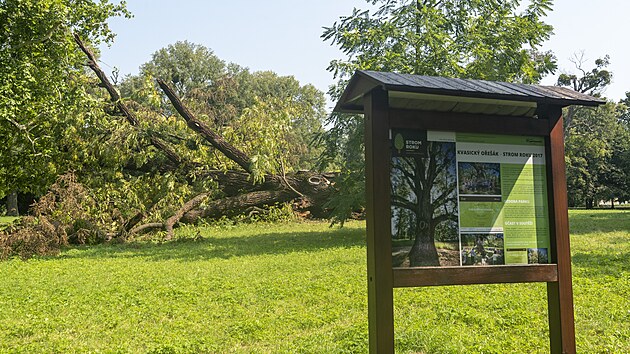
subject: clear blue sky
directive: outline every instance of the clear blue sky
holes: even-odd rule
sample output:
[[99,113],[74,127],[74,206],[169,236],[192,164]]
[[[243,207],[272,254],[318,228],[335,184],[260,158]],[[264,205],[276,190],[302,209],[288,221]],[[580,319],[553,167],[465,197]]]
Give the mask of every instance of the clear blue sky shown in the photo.
[[[341,16],[349,15],[354,7],[367,8],[368,3],[363,0],[323,0],[313,1],[273,0],[269,1],[241,0],[218,1],[214,0],[128,0],[128,8],[134,15],[134,19],[113,19],[110,24],[117,37],[112,47],[102,47],[102,60],[104,69],[109,70],[113,67],[118,67],[123,75],[137,73],[139,66],[149,60],[154,51],[180,40],[187,40],[211,48],[218,57],[228,62],[234,62],[254,70],[271,70],[283,75],[293,75],[303,83],[311,83],[324,92],[333,81],[332,76],[326,69],[331,60],[344,57],[342,53],[320,38],[324,26],[330,26]],[[614,74],[613,83],[604,94],[612,100],[620,100],[630,88],[630,48],[623,39],[630,30],[630,2],[615,0],[557,0],[553,10],[545,21],[555,27],[555,34],[543,49],[553,51],[558,58],[560,72],[577,72],[569,59],[574,53],[582,51],[587,59],[586,68],[592,67],[595,59],[606,54],[610,55],[612,64],[609,68]],[[543,84],[555,84],[555,76],[544,79]]]

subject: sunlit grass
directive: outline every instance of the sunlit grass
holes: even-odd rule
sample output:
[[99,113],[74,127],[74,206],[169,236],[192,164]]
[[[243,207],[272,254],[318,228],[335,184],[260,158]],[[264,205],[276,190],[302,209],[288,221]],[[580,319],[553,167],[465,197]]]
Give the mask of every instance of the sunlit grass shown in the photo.
[[5,216],[0,216],[0,225],[5,224],[9,224],[13,222],[13,221],[17,219],[17,217]]
[[[209,353],[362,353],[367,351],[367,305],[364,224],[352,221],[343,229],[329,228],[327,223],[268,224],[180,229],[177,241],[165,243],[138,243],[67,249],[59,256],[20,261],[16,259],[0,263],[0,352],[100,352]],[[499,285],[395,289],[395,337],[397,353],[549,353],[545,284],[513,284]],[[571,213],[575,304],[578,353],[630,353],[630,211],[580,211]]]

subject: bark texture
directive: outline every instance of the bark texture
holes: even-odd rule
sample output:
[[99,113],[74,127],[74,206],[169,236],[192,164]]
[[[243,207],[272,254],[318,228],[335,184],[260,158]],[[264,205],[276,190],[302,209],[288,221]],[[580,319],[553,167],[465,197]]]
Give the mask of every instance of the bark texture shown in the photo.
[[166,82],[159,78],[156,81],[167,96],[180,115],[187,123],[188,127],[199,134],[213,146],[220,151],[231,160],[235,162],[245,170],[250,173],[252,172],[250,158],[243,152],[229,143],[221,136],[215,132],[202,121],[196,118],[188,108],[184,105],[171,87]]
[[18,205],[18,195],[17,191],[14,191],[7,195],[6,201],[7,215],[8,216],[13,216],[15,217],[19,216]]

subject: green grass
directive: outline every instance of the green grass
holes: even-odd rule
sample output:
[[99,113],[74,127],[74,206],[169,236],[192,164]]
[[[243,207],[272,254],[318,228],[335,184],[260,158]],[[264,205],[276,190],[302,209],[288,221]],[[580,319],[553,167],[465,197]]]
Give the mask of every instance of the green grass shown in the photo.
[[[59,256],[20,261],[16,259],[0,263],[0,352],[46,352],[261,353],[362,353],[367,351],[367,307],[364,228],[362,223],[350,222],[344,229],[330,228],[324,223],[263,224],[234,227],[208,227],[199,229],[201,237],[195,239],[196,229],[179,230],[180,240],[163,244],[139,243],[67,249]],[[402,289],[395,289],[396,353],[549,353],[545,284],[512,284]],[[571,213],[574,284],[578,353],[630,353],[630,211],[577,211]]]
[[5,216],[0,216],[0,225],[4,225],[11,224],[14,220],[18,219],[17,217]]

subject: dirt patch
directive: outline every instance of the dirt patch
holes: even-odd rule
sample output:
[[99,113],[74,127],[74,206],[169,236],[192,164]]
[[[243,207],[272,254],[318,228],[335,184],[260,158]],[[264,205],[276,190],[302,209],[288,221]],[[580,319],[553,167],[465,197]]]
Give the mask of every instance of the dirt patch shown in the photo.
[[456,250],[444,249],[438,249],[438,251],[440,266],[460,266],[459,251]]

